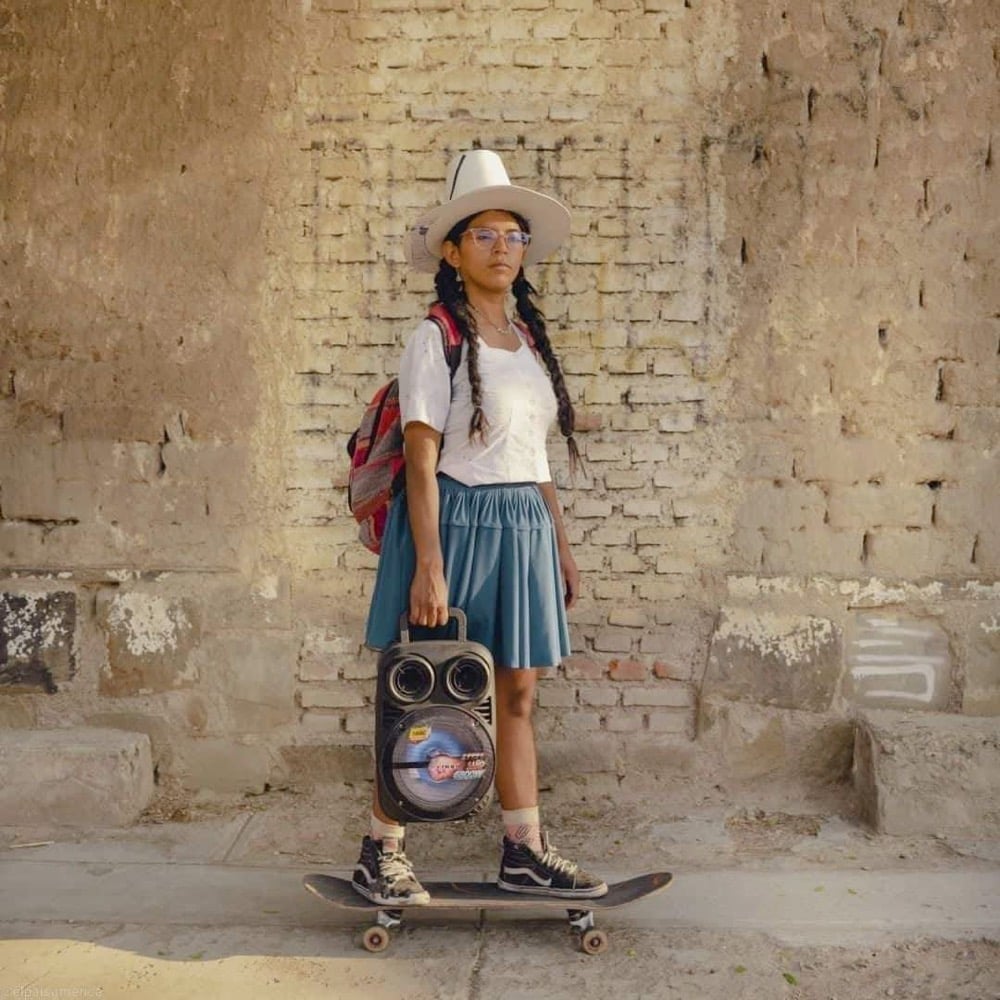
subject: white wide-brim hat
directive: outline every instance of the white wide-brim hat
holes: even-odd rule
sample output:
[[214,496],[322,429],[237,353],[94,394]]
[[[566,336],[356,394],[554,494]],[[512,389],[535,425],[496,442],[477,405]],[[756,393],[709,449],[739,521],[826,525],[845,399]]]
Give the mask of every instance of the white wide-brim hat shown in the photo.
[[529,223],[531,239],[524,256],[524,264],[529,265],[544,259],[566,240],[570,232],[570,213],[562,203],[551,197],[511,183],[502,161],[497,153],[489,150],[477,149],[458,154],[449,165],[444,203],[421,217],[406,235],[406,261],[418,271],[436,272],[442,253],[443,240],[455,224],[468,217],[490,210],[505,210],[519,215]]

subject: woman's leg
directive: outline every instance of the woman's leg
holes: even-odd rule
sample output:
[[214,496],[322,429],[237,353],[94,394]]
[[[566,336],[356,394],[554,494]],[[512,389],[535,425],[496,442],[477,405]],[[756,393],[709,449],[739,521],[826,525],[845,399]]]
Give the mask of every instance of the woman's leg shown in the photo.
[[502,809],[505,835],[498,880],[499,887],[509,891],[557,896],[567,898],[590,898],[607,893],[607,884],[557,855],[542,832],[538,806],[537,756],[532,718],[537,672],[531,669],[498,668],[495,673],[497,704],[496,720],[497,755],[495,784]]
[[497,756],[495,784],[502,809],[509,811],[536,807],[538,803],[537,770],[537,758],[532,716],[537,675],[535,670],[498,667],[495,672]]

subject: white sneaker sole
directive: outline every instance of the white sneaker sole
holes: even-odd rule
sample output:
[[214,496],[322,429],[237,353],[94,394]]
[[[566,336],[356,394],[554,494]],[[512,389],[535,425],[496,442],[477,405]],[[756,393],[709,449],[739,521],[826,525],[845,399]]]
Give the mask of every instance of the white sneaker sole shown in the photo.
[[498,879],[497,885],[500,889],[514,893],[561,899],[595,899],[600,898],[607,894],[609,888],[605,885],[589,889],[555,889],[547,887],[507,883]]

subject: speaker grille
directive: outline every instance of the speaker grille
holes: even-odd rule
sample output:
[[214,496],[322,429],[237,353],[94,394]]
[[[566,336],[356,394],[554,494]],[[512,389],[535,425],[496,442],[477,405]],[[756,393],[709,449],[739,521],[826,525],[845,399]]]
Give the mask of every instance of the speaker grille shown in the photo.
[[488,726],[492,727],[494,722],[494,714],[493,697],[483,699],[478,705],[474,706],[473,710]]

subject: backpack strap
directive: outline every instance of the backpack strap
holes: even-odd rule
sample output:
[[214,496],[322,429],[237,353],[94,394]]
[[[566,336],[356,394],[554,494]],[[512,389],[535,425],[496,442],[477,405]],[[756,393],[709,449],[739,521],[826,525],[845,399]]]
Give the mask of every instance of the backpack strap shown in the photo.
[[462,336],[453,317],[447,308],[441,302],[437,302],[429,309],[428,318],[437,324],[441,332],[444,351],[450,374],[453,378],[460,363],[461,357]]
[[515,325],[524,338],[527,344],[532,351],[537,353],[536,350],[536,346],[534,338],[528,326],[519,318],[513,321]]

